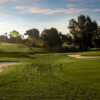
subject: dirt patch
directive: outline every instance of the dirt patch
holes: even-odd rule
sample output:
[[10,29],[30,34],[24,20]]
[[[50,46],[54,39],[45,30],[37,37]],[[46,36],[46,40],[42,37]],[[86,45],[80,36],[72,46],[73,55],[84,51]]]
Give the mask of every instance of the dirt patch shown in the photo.
[[0,62],[0,72],[4,71],[1,69],[1,67],[9,65],[19,64],[19,62]]
[[100,56],[86,56],[74,55],[66,55],[69,57],[82,58],[95,58],[100,57]]

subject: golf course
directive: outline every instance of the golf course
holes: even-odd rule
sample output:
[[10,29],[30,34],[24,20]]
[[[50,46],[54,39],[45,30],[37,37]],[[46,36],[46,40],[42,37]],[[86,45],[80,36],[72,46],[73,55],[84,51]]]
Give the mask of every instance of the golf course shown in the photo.
[[[100,57],[92,58],[92,56],[100,56],[100,51],[94,51],[94,50],[82,52],[68,52],[62,53],[50,52],[49,50],[45,49],[42,47],[33,47],[36,51],[40,51],[39,52],[35,52],[29,49],[26,45],[9,43],[1,43],[0,48],[0,58],[1,64],[0,62],[1,65],[3,60],[4,61],[15,62],[19,64],[1,66],[2,72],[0,72],[0,100],[100,100]],[[70,57],[66,55],[76,55],[87,56],[91,56],[91,58],[82,58]]]

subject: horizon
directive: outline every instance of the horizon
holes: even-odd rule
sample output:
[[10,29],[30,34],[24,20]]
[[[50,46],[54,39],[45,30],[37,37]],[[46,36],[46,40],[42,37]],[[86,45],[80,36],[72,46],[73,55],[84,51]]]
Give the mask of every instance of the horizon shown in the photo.
[[25,35],[24,34],[26,31],[27,30],[34,28],[38,29],[40,33],[46,28],[46,29],[50,29],[52,27],[56,28],[58,31],[64,33],[62,34],[66,34],[69,33],[69,29],[67,28],[70,20],[73,18],[76,20],[77,20],[77,17],[82,14],[86,16],[88,15],[93,20],[91,21],[96,20],[96,21],[99,27],[100,23],[100,8],[99,6],[100,0],[88,0],[90,1],[84,0],[59,0],[55,1],[51,0],[42,0],[44,1],[38,0],[21,0],[23,1],[17,0],[0,0],[0,20],[0,35],[5,35],[3,34],[7,32],[8,34],[12,31],[15,30],[19,32],[19,34]]

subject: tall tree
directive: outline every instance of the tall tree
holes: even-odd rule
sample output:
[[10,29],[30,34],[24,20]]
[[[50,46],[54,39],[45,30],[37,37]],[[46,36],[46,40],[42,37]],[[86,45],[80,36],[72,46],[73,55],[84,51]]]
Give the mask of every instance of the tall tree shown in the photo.
[[41,34],[41,38],[44,42],[44,46],[52,51],[57,51],[58,53],[61,49],[62,45],[62,41],[59,34],[58,35],[58,30],[57,29],[52,27],[51,29],[44,29]]
[[67,42],[67,35],[65,35],[61,32],[59,32],[58,35],[59,35],[62,42],[62,44],[66,42]]
[[[27,41],[33,45],[31,46],[35,46],[37,40],[39,36],[39,30],[34,28],[33,29],[27,30],[25,34],[23,35],[28,35],[29,41]],[[28,46],[31,50],[35,51],[34,48],[33,50],[29,44]],[[36,51],[36,52],[37,52],[38,51]]]
[[70,29],[70,33],[73,35],[74,47],[75,49],[75,41],[76,37],[77,33],[76,35],[77,31],[77,26],[76,28],[77,23],[75,19],[71,19],[70,21],[69,19],[69,24],[68,28]]
[[8,42],[8,39],[7,32],[5,33],[4,34],[6,38],[5,37],[5,42]]
[[19,36],[19,32],[15,30],[14,30],[10,32],[9,37],[10,35],[9,42],[12,43],[16,43],[17,37]]
[[0,35],[0,42],[8,42],[6,40],[9,38],[3,35]]
[[24,39],[23,36],[24,35],[19,34],[18,38],[17,36],[16,39],[16,43],[17,43],[21,44],[23,39]]
[[34,46],[36,44],[36,40],[37,40],[39,36],[39,32],[38,29],[32,28],[34,29],[27,30],[25,34],[23,35],[28,35],[29,38],[32,45]]
[[73,41],[73,38],[71,34],[69,33],[67,33],[66,38],[66,43],[69,45],[71,45]]
[[[77,38],[80,42],[80,44],[78,44],[82,47],[80,47],[82,51],[85,51],[89,45],[89,48],[92,44],[92,41],[91,40],[94,34],[97,30],[98,25],[97,25],[96,21],[92,21],[90,17],[89,16],[85,17],[85,15],[80,15],[79,17],[78,15],[77,22],[74,23],[74,27],[75,31],[74,31],[76,34],[76,38],[77,36],[76,40]],[[70,26],[73,26],[73,23],[69,23],[69,25],[68,29],[69,27],[72,32],[73,32],[73,30]],[[75,37],[74,34],[73,36]],[[76,41],[75,43],[77,43]]]
[[94,47],[100,48],[100,27],[99,25],[98,29],[97,33],[96,31],[92,39],[92,43],[94,44]]

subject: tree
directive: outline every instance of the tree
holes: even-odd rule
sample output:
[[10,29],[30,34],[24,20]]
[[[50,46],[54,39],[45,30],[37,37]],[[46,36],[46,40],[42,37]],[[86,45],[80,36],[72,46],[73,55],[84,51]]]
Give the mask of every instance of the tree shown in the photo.
[[[34,29],[27,30],[25,34],[23,35],[28,35],[29,41],[27,41],[31,44],[33,45],[31,46],[35,46],[37,40],[39,36],[39,32],[38,29],[32,28]],[[28,47],[32,50],[35,51],[35,50],[31,48],[29,44],[28,43]],[[36,52],[37,52],[37,51],[36,50]]]
[[12,43],[16,43],[17,37],[19,36],[19,32],[15,30],[14,30],[10,32],[9,37],[10,35],[9,42]]
[[36,44],[36,40],[37,40],[39,36],[39,32],[38,29],[32,28],[34,29],[27,30],[25,34],[23,35],[28,35],[29,39],[30,39],[30,43],[34,46]]
[[23,39],[23,35],[19,34],[19,36],[17,37],[15,42],[21,44],[24,38]]
[[8,42],[6,40],[9,38],[3,35],[0,35],[0,42]]
[[59,35],[62,42],[62,44],[66,42],[67,40],[67,35],[65,35],[61,32],[59,32],[58,35]]
[[94,44],[94,47],[100,48],[100,27],[99,25],[98,29],[97,33],[96,31],[92,39],[92,43]]
[[8,32],[4,33],[5,37],[5,42],[8,42],[8,38],[7,33]]
[[73,41],[73,38],[71,34],[69,33],[67,33],[66,38],[66,43],[69,45],[71,45]]
[[68,28],[70,29],[70,32],[73,36],[74,47],[75,49],[75,41],[76,37],[77,33],[76,35],[77,31],[76,28],[77,30],[76,24],[77,26],[77,23],[75,19],[71,19],[70,21],[69,19],[69,24]]
[[23,39],[21,43],[24,44],[28,44],[29,39],[25,38],[27,39]]
[[[91,40],[94,34],[97,30],[98,25],[97,25],[96,21],[92,21],[90,17],[89,16],[85,17],[85,15],[81,15],[79,16],[78,17],[76,22],[73,18],[70,22],[69,25],[68,29],[69,28],[71,32],[71,34],[72,34],[74,38],[74,42],[77,43],[77,42],[76,42],[78,38],[78,42],[79,40],[81,42],[77,44],[79,45],[81,50],[84,51],[88,48],[86,47],[91,47],[93,45]],[[74,36],[73,34],[74,32]],[[75,39],[76,38],[76,41]]]
[[43,46],[44,44],[44,46],[52,51],[54,51],[59,52],[61,49],[62,45],[62,41],[59,34],[58,35],[58,30],[57,29],[52,27],[51,29],[44,29],[41,34],[41,38],[44,42]]

